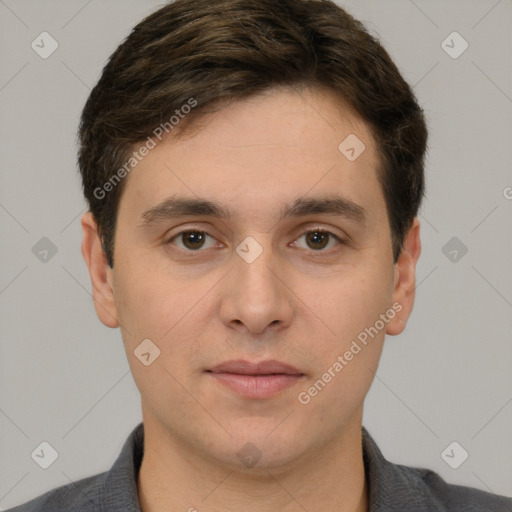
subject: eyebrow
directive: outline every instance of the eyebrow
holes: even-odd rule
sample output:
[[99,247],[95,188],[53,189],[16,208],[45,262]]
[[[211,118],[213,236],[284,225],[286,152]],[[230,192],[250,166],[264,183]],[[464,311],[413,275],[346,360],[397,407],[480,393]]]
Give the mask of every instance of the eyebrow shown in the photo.
[[[232,212],[224,205],[201,198],[191,198],[180,196],[173,196],[164,200],[155,206],[145,211],[141,215],[142,222],[138,225],[142,227],[179,217],[196,216],[213,217],[228,221],[233,218]],[[336,195],[329,196],[313,198],[299,197],[282,208],[277,223],[287,218],[302,217],[314,214],[329,214],[344,217],[364,225],[367,217],[367,210],[362,206],[346,198]]]

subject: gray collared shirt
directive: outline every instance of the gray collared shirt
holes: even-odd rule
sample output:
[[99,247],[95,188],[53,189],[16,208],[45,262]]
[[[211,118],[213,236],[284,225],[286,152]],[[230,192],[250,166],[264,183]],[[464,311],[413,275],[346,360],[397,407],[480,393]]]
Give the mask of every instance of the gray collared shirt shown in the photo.
[[[512,498],[496,495],[468,487],[449,484],[433,471],[394,464],[386,460],[375,442],[364,427],[362,427],[363,455],[369,495],[369,503],[368,512],[393,512],[397,511],[418,512],[512,512]],[[119,456],[110,470],[52,490],[24,504],[11,509],[6,512],[141,512],[138,499],[137,478],[143,455],[144,437],[143,423],[139,423],[133,430],[125,442]]]

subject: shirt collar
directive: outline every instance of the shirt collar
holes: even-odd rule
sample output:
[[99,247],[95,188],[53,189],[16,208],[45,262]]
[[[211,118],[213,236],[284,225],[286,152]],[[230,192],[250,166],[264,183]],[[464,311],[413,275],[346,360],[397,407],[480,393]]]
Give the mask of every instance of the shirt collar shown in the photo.
[[141,421],[132,431],[123,446],[120,454],[114,464],[108,472],[104,484],[105,493],[102,505],[102,510],[113,512],[141,512],[139,501],[137,485],[138,475],[142,461],[144,450],[144,427]]
[[[428,488],[414,469],[409,467],[393,463],[386,460],[376,443],[363,425],[362,430],[363,460],[365,468],[365,473],[368,489],[368,512],[392,512],[398,510],[405,510],[419,512],[429,512],[433,510],[433,506],[438,504],[433,502],[433,497],[428,493]],[[435,508],[436,511],[442,508]]]

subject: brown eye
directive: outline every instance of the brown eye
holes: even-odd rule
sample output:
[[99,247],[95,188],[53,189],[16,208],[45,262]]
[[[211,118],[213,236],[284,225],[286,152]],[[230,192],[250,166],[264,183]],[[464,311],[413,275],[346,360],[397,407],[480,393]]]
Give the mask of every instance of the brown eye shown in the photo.
[[204,245],[205,234],[201,232],[190,231],[182,234],[181,239],[186,247],[190,249],[198,249]]
[[329,252],[328,250],[324,250],[334,238],[335,243],[342,243],[342,240],[337,236],[331,232],[317,229],[306,232],[298,239],[305,237],[306,244],[307,246],[303,248],[312,250],[318,252]]
[[183,250],[188,251],[197,251],[204,247],[207,236],[211,238],[207,233],[201,231],[195,230],[189,230],[187,231],[183,231],[173,236],[167,243],[170,244],[176,241],[181,243],[181,247],[179,243],[176,243],[176,246]]
[[314,231],[306,234],[306,241],[312,248],[317,249],[323,249],[328,244],[329,238],[329,234],[322,232]]

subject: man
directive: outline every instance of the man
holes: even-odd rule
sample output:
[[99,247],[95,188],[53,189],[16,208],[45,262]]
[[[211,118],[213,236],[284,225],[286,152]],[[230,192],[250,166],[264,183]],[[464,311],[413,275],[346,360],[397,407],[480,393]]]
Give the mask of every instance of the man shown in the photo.
[[79,165],[90,210],[82,218],[83,235],[82,252],[89,270],[97,315],[107,327],[120,327],[128,360],[142,400],[143,423],[136,427],[111,470],[52,491],[12,511],[260,511],[511,511],[512,499],[447,483],[432,471],[396,465],[386,461],[362,423],[364,399],[375,375],[386,334],[396,335],[403,331],[414,304],[415,270],[421,249],[417,215],[424,193],[423,166],[427,135],[423,114],[413,94],[384,49],[349,15],[332,2],[312,0],[175,0],[141,22],[113,54],[85,105],[80,126]]

